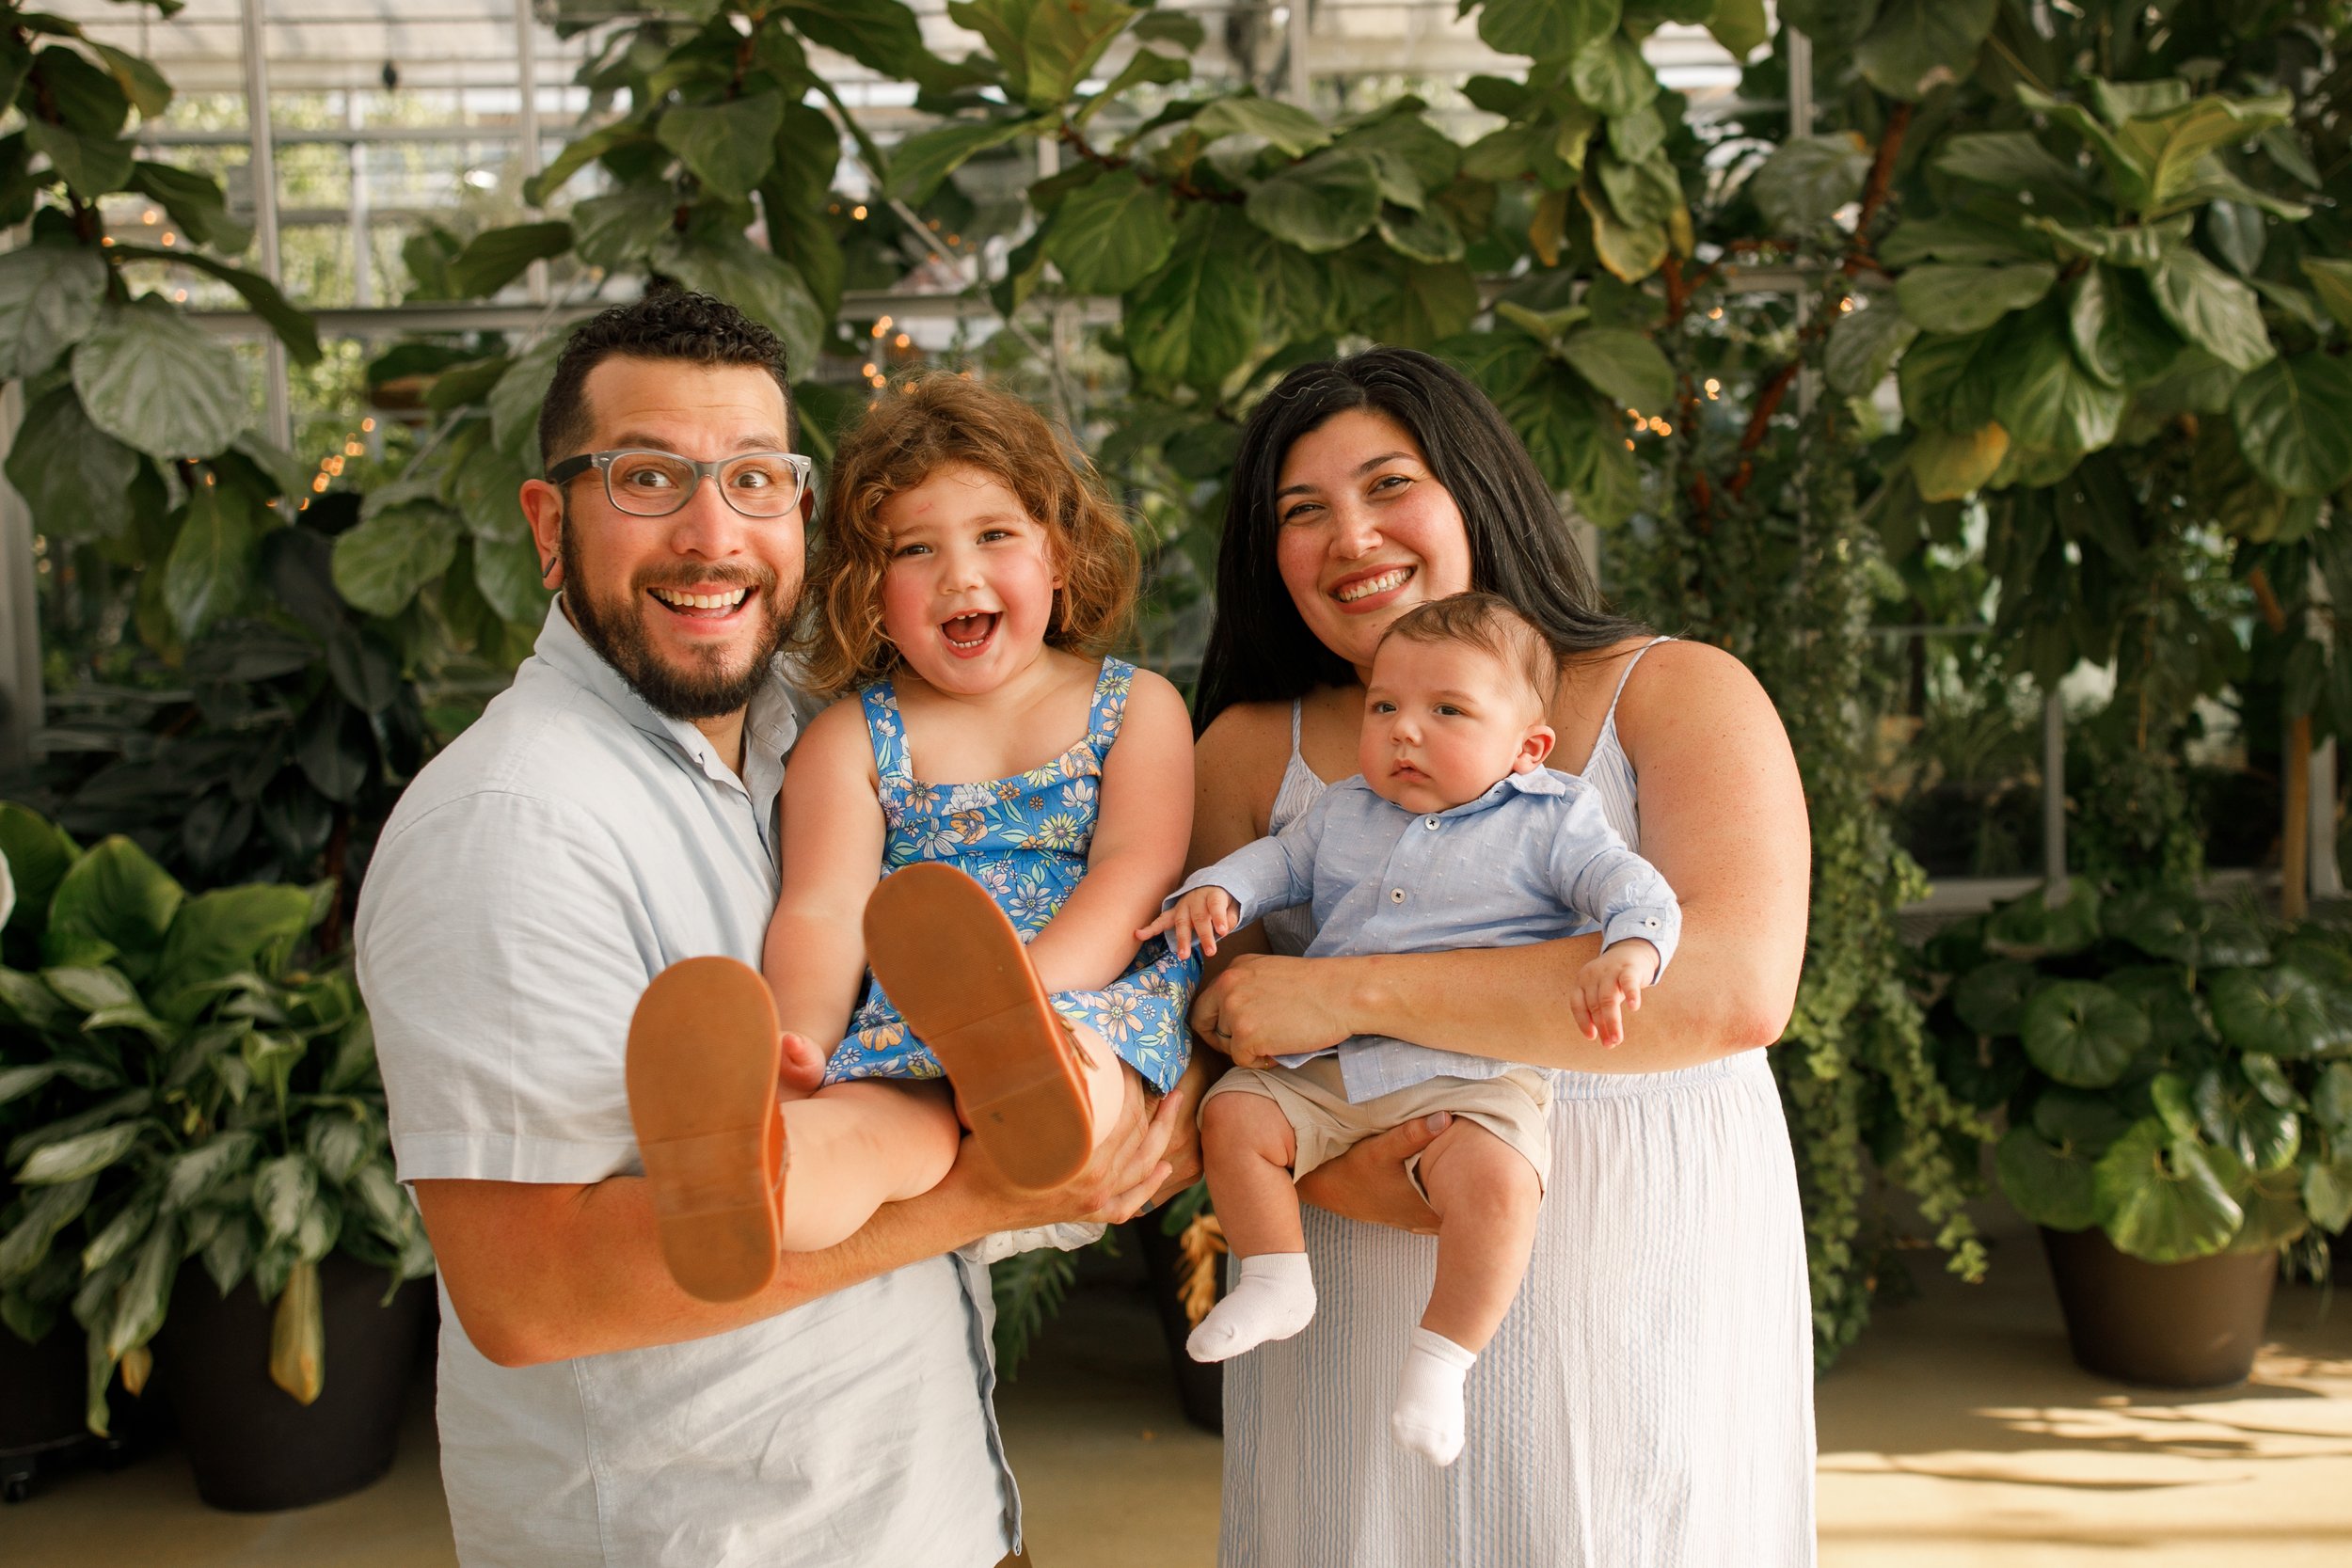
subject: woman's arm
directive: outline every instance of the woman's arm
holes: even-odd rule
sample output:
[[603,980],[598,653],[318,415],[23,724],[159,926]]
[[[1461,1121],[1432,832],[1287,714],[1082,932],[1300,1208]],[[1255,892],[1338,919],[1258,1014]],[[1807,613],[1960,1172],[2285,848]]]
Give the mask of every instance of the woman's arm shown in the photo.
[[1173,686],[1152,671],[1136,671],[1119,734],[1104,763],[1097,819],[1084,877],[1058,911],[1028,946],[1031,960],[1048,991],[1102,990],[1124,973],[1139,947],[1134,932],[1156,915],[1163,900],[1180,879],[1190,825],[1193,761],[1184,701]]
[[861,707],[852,700],[827,708],[808,726],[787,762],[782,821],[782,891],[764,945],[763,971],[776,998],[780,1025],[829,1053],[843,1037],[860,995],[866,965],[861,913],[876,884],[886,836]]
[[1684,907],[1683,936],[1672,974],[1645,996],[1622,1045],[1607,1050],[1582,1037],[1565,1001],[1572,977],[1600,948],[1597,934],[1517,948],[1325,959],[1240,958],[1203,990],[1194,1022],[1241,1062],[1327,1046],[1356,1033],[1381,1034],[1478,1055],[1595,1071],[1654,1071],[1690,1066],[1778,1039],[1791,1010],[1804,955],[1810,863],[1809,825],[1794,759],[1770,699],[1737,658],[1699,643],[1676,642],[1657,648],[1634,673],[1619,709],[1619,732],[1640,778],[1641,850],[1664,875]]

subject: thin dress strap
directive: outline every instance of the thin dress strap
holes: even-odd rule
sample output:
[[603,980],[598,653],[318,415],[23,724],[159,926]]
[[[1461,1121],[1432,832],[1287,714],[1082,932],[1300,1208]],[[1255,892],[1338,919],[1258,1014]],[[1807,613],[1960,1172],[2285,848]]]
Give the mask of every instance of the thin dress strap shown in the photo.
[[885,679],[860,688],[859,695],[881,785],[909,787],[913,783],[911,754],[906,741],[903,717],[896,704],[894,684]]
[[1303,707],[1303,698],[1294,698],[1291,714],[1291,753],[1294,758],[1301,755]]
[[1090,698],[1088,741],[1100,764],[1104,762],[1119,733],[1136,669],[1131,663],[1107,656],[1103,661]]
[[1651,649],[1676,638],[1661,635],[1636,652],[1629,661],[1616,686],[1603,726],[1604,730],[1613,728],[1618,703],[1635,667]]

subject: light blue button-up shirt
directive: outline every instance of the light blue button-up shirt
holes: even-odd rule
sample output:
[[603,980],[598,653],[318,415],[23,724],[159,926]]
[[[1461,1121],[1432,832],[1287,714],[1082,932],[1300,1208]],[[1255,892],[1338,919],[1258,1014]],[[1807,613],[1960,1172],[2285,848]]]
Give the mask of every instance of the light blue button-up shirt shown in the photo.
[[[387,824],[365,879],[356,933],[359,978],[373,1019],[400,1177],[580,1184],[643,1172],[625,1095],[624,1054],[631,1010],[653,975],[682,958],[722,953],[756,965],[779,885],[777,800],[796,726],[794,696],[780,673],[750,702],[740,778],[698,729],[650,708],[580,637],[558,604],[511,688],[416,778]],[[985,1269],[946,1256],[913,1265],[741,1329],[697,1340],[508,1370],[485,1359],[444,1298],[437,1397],[445,1484],[460,1560],[475,1564],[766,1568],[783,1562],[841,1568],[987,1568],[1014,1540],[1019,1509],[991,1409],[990,1297]]]
[[[1245,926],[1270,911],[1311,903],[1318,930],[1306,957],[1408,953],[1530,944],[1599,928],[1607,944],[1639,937],[1657,946],[1661,975],[1678,942],[1680,906],[1661,875],[1607,823],[1597,793],[1581,779],[1553,769],[1508,775],[1479,798],[1439,813],[1413,813],[1378,796],[1360,775],[1334,784],[1293,824],[1192,875],[1176,896],[1201,886],[1219,886],[1237,901]],[[1444,1076],[1475,1079],[1495,1077],[1518,1064],[1430,1048],[1383,1037],[1358,1036],[1337,1047],[1346,1096],[1354,1103]],[[1327,1052],[1279,1058],[1292,1068]]]

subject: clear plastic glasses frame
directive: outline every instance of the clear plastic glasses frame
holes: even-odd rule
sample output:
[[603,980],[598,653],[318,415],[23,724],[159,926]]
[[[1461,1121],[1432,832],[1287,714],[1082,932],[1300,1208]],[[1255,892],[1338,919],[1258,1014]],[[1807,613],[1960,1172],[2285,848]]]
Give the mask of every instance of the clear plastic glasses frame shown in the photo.
[[704,463],[657,449],[619,449],[576,455],[548,468],[547,482],[560,486],[593,467],[600,474],[608,499],[616,510],[638,516],[665,516],[684,508],[705,478],[712,480],[730,507],[742,515],[767,520],[794,515],[808,485],[813,464],[807,455],[779,451],[753,451]]

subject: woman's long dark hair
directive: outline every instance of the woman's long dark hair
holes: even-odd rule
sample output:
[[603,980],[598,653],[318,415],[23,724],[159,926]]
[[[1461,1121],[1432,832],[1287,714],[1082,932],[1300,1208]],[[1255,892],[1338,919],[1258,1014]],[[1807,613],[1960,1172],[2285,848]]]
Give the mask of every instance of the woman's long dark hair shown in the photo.
[[1354,680],[1354,669],[1310,632],[1279,573],[1276,545],[1280,527],[1273,501],[1283,462],[1294,443],[1339,413],[1368,408],[1408,430],[1464,516],[1471,560],[1471,589],[1499,594],[1542,629],[1565,657],[1611,645],[1648,629],[1608,610],[1530,455],[1492,402],[1462,373],[1428,354],[1387,346],[1294,370],[1258,405],[1242,430],[1223,529],[1216,581],[1216,609],[1199,680],[1194,712],[1197,733],[1232,704],[1293,700],[1318,686]]

